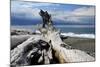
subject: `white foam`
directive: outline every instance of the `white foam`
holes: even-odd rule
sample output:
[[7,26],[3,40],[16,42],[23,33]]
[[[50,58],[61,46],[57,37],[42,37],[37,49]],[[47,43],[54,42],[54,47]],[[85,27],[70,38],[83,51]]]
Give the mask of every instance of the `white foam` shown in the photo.
[[73,37],[77,37],[86,38],[93,38],[94,40],[95,36],[94,34],[77,34],[70,32],[68,33],[61,33],[61,35]]

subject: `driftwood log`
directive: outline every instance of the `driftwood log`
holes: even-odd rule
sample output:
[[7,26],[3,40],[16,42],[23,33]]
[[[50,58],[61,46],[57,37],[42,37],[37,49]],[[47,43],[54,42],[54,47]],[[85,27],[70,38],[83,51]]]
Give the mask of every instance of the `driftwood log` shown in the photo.
[[[75,49],[71,49],[71,47],[63,42],[60,37],[60,32],[58,31],[52,31],[50,30],[48,31],[46,36],[47,40],[51,40],[51,45],[53,46],[53,50],[55,50],[55,56],[59,61],[59,63],[64,63],[77,62],[91,61],[94,61],[94,58],[87,54],[83,51]],[[64,46],[66,46],[67,47],[62,47]],[[62,45],[63,45],[63,46],[62,46]]]
[[30,65],[45,64],[61,63],[79,62],[89,61],[93,61],[95,60],[94,58],[83,51],[75,49],[73,49],[62,41],[60,37],[60,32],[56,30],[51,29],[53,28],[46,29],[48,28],[42,28],[40,29],[39,29],[41,33],[41,35],[34,35],[32,36],[28,39],[22,43],[18,45],[18,46],[11,50],[11,64],[14,65]]

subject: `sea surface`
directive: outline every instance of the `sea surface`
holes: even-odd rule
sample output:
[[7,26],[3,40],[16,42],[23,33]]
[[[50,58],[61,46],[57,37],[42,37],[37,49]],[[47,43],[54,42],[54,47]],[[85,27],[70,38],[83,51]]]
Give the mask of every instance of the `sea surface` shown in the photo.
[[[95,36],[95,25],[54,25],[55,28],[60,30],[62,34],[63,33],[67,33],[72,35],[73,33],[73,35],[78,34],[80,35],[81,34],[85,35],[84,34],[86,35],[84,36],[88,35],[90,37],[89,35],[91,35]],[[11,29],[19,29],[28,30],[34,32],[38,29],[39,25],[13,25],[12,24]]]

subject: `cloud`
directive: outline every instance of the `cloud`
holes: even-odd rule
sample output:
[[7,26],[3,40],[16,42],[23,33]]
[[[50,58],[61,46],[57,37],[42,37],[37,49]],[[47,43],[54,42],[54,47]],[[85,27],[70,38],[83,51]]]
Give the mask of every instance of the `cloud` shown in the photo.
[[67,21],[76,22],[82,22],[87,19],[88,21],[93,19],[90,18],[93,18],[95,15],[95,7],[80,7],[82,8],[78,8],[71,11],[65,11],[55,12],[55,14],[53,13],[55,16],[54,17],[55,19],[59,19],[67,22]]
[[75,9],[72,13],[73,15],[86,16],[94,16],[95,14],[95,8],[93,7],[83,7],[81,8]]
[[[16,16],[20,18],[26,18],[31,19],[36,18],[40,18],[39,14],[38,14],[41,8],[45,8],[44,11],[45,9],[52,15],[52,19],[55,20],[61,20],[67,22],[86,22],[84,21],[89,22],[92,20],[93,20],[93,19],[95,15],[95,7],[93,6],[89,6],[91,7],[84,6],[79,8],[75,8],[75,9],[68,11],[70,10],[60,10],[61,6],[60,4],[45,3],[38,3],[30,2],[16,1],[11,1],[11,15]],[[58,8],[55,8],[57,7],[60,6],[59,9],[58,11]],[[51,7],[52,5],[55,6],[55,7]],[[65,9],[67,9],[66,7]]]
[[21,18],[26,18],[30,19],[40,17],[38,15],[39,9],[37,8],[33,8],[31,3],[29,2],[24,2],[12,1],[11,4],[11,15]]
[[[28,18],[28,19],[32,19],[32,18],[40,18],[40,16],[39,16],[39,11],[40,11],[40,9],[41,9],[45,7],[46,8],[46,10],[49,10],[49,8],[50,6],[54,5],[54,4],[51,3],[39,3],[39,2],[24,2],[24,1],[11,1],[11,15],[21,18]],[[55,4],[55,6],[59,6],[59,4]],[[45,10],[45,9],[44,10]]]

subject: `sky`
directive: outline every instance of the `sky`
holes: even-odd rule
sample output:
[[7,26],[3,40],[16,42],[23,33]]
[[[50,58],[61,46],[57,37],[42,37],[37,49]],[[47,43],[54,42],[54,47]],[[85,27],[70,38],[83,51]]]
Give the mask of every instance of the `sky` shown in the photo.
[[66,25],[64,24],[68,25],[79,24],[85,25],[83,24],[88,25],[94,25],[95,23],[95,6],[91,5],[83,5],[69,4],[65,4],[49,3],[33,2],[18,1],[12,0],[11,3],[11,25],[33,25],[42,23],[42,19],[39,14],[40,9],[45,10],[43,11],[48,11],[49,14],[51,14],[53,23],[55,24],[62,25]]

